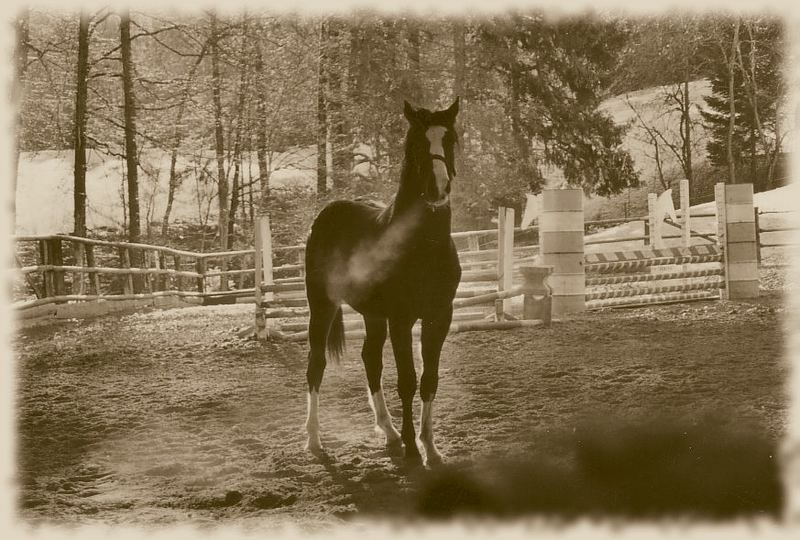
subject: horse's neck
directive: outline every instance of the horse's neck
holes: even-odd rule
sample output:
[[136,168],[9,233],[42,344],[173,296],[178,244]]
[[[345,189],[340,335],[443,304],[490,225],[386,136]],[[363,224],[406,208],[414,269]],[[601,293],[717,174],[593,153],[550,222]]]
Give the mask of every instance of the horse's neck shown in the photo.
[[430,210],[420,197],[419,189],[415,188],[419,184],[414,177],[408,159],[406,159],[401,172],[400,185],[387,215],[387,222],[408,229],[413,235],[421,235],[424,239],[433,241],[440,240],[449,240],[451,231],[451,212],[449,207],[440,208],[434,211]]
[[411,201],[404,201],[396,199],[387,210],[386,222],[387,229],[402,230],[407,234],[424,240],[445,242],[449,241],[451,233],[451,212],[449,207],[440,208],[432,211],[421,199],[417,198]]

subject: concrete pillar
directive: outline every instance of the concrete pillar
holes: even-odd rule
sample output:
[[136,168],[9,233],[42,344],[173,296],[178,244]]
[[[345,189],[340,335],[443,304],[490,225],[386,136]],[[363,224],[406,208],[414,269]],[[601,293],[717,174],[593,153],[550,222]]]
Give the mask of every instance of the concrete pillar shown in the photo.
[[718,233],[724,257],[726,290],[725,297],[732,300],[759,297],[758,251],[755,218],[753,203],[753,184],[728,184],[718,183],[715,187],[718,221]]
[[575,189],[547,190],[543,191],[543,204],[542,213],[539,218],[539,228],[540,250],[542,263],[553,267],[553,272],[548,281],[552,289],[552,317],[558,317],[564,314],[585,310],[584,224],[583,201],[583,190]]

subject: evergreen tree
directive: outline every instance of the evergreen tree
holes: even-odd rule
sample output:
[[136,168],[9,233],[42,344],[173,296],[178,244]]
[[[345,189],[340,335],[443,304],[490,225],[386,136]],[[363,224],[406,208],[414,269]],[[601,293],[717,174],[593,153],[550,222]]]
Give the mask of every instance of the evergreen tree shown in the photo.
[[493,125],[473,125],[476,133],[470,133],[470,140],[477,140],[477,157],[484,163],[472,162],[473,175],[484,177],[484,170],[493,169],[499,185],[494,191],[494,203],[521,208],[525,191],[539,192],[544,186],[549,167],[555,166],[561,169],[567,182],[600,195],[612,194],[639,183],[630,155],[621,148],[625,126],[616,126],[610,118],[597,110],[610,80],[619,53],[626,40],[626,32],[621,25],[611,22],[582,18],[549,21],[539,14],[514,14],[478,23],[470,49],[475,58],[475,69],[481,72],[481,87],[470,97],[473,102],[473,120],[480,124],[488,122]]
[[[731,148],[736,172],[733,181],[754,183],[758,190],[772,188],[775,163],[780,154],[782,134],[778,114],[784,92],[782,73],[783,51],[783,30],[779,21],[771,19],[754,19],[741,21],[738,39],[733,41],[733,25],[729,22],[718,25],[714,38],[710,40],[705,52],[710,59],[712,95],[706,98],[707,107],[701,112],[711,134],[707,149],[711,163],[720,168],[728,166],[728,139],[730,123],[731,99],[734,106],[734,125]],[[731,73],[733,73],[733,96],[731,96]],[[733,61],[733,71],[728,68]],[[734,52],[730,52],[732,42]]]

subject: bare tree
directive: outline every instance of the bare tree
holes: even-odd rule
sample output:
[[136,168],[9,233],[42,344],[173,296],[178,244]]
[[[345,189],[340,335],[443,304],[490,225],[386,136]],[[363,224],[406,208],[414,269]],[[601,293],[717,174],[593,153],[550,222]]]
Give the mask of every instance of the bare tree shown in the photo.
[[462,145],[466,145],[468,141],[464,141],[465,126],[467,125],[468,111],[467,84],[466,49],[466,26],[464,22],[460,21],[455,21],[452,28],[454,73],[454,94],[460,98],[459,111],[459,139]]
[[220,51],[219,44],[221,36],[218,26],[218,20],[216,15],[213,11],[210,15],[211,19],[211,51],[212,73],[212,95],[214,115],[215,150],[217,166],[218,203],[218,221],[219,245],[223,250],[227,246],[228,204],[228,184],[225,167],[223,117],[221,99],[221,89],[222,85],[220,69]]
[[[747,62],[743,57],[740,40],[736,42],[736,64],[739,69],[752,113],[753,118],[752,127],[755,136],[751,138],[754,147],[756,143],[756,137],[761,144],[762,150],[768,158],[766,185],[771,187],[778,158],[780,154],[783,136],[779,128],[780,124],[776,116],[775,124],[774,141],[770,141],[762,121],[760,110],[760,95],[762,91],[759,85],[756,69],[759,62],[757,58],[759,52],[759,46],[754,29],[755,21],[749,20],[743,24],[747,34],[749,52]],[[751,164],[754,171],[753,178],[755,181],[756,176],[755,171],[757,167],[757,150],[752,150],[753,158]]]
[[[122,76],[124,99],[124,107],[125,160],[127,176],[128,210],[129,225],[128,230],[128,240],[133,243],[139,241],[141,233],[140,222],[138,169],[138,154],[136,138],[137,133],[136,122],[136,103],[133,85],[134,71],[132,56],[132,44],[130,28],[131,24],[130,13],[128,9],[122,11],[119,24],[120,34],[120,48],[122,64]],[[137,250],[130,250],[130,263],[132,267],[139,267],[142,261],[141,252]],[[144,285],[140,275],[134,275],[134,292],[141,292]]]
[[80,236],[86,236],[86,135],[87,113],[88,85],[89,27],[89,15],[82,9],[79,16],[78,35],[78,53],[76,73],[75,110],[74,141],[74,206],[73,210],[74,224],[73,234]]
[[326,162],[328,139],[327,91],[328,34],[328,21],[322,20],[319,25],[317,100],[317,172],[317,195],[323,195],[328,192],[327,183],[327,162]]
[[128,208],[129,219],[128,236],[130,242],[138,242],[140,238],[140,220],[138,182],[138,156],[136,136],[137,132],[136,123],[136,104],[133,83],[134,75],[131,49],[130,14],[129,10],[122,10],[119,21],[122,68],[122,76],[124,99],[124,108],[125,155],[127,176]]
[[170,215],[174,203],[175,193],[180,185],[186,172],[178,173],[177,168],[177,160],[183,134],[182,126],[187,107],[191,99],[191,86],[194,80],[198,68],[201,64],[206,54],[209,43],[207,39],[203,44],[187,76],[175,121],[171,151],[168,187],[167,202],[162,220],[162,224],[161,233],[162,237],[166,237],[168,233]]
[[724,47],[722,51],[728,65],[729,83],[729,116],[727,146],[727,154],[729,170],[729,179],[730,183],[737,183],[734,153],[733,147],[734,143],[735,123],[736,108],[735,105],[735,79],[736,51],[739,50],[739,38],[740,20],[737,18],[734,23],[734,31],[730,46],[730,55],[726,54]]
[[15,76],[13,90],[13,97],[16,104],[15,123],[14,167],[12,177],[12,197],[11,206],[12,228],[16,223],[16,191],[22,142],[23,121],[22,106],[22,99],[24,91],[24,81],[27,68],[27,57],[30,38],[29,31],[30,11],[26,9],[16,18],[15,30],[16,34],[15,55]]
[[269,169],[267,163],[267,140],[268,120],[266,99],[265,92],[265,80],[264,55],[261,41],[255,42],[255,57],[254,68],[256,80],[255,85],[256,89],[256,148],[257,160],[259,171],[259,182],[261,207],[264,208],[269,195]]
[[239,55],[239,73],[238,94],[234,132],[234,144],[232,157],[234,170],[232,182],[227,241],[227,249],[233,249],[235,219],[240,197],[242,168],[242,143],[244,129],[246,97],[250,80],[247,76],[250,66],[247,55],[248,51],[247,46],[250,40],[246,13],[242,18],[242,32]]

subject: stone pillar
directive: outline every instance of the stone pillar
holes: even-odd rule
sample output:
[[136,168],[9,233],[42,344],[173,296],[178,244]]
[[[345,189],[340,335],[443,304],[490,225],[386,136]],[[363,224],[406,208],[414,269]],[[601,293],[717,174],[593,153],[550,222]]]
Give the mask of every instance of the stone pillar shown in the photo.
[[728,184],[718,183],[715,188],[718,222],[718,239],[723,251],[726,289],[724,297],[731,300],[759,297],[758,251],[755,218],[753,203],[753,184]]
[[585,310],[584,224],[583,203],[583,190],[578,189],[543,190],[543,208],[539,220],[539,238],[541,258],[542,263],[553,267],[553,272],[548,281],[552,289],[552,317],[558,317],[564,314]]

